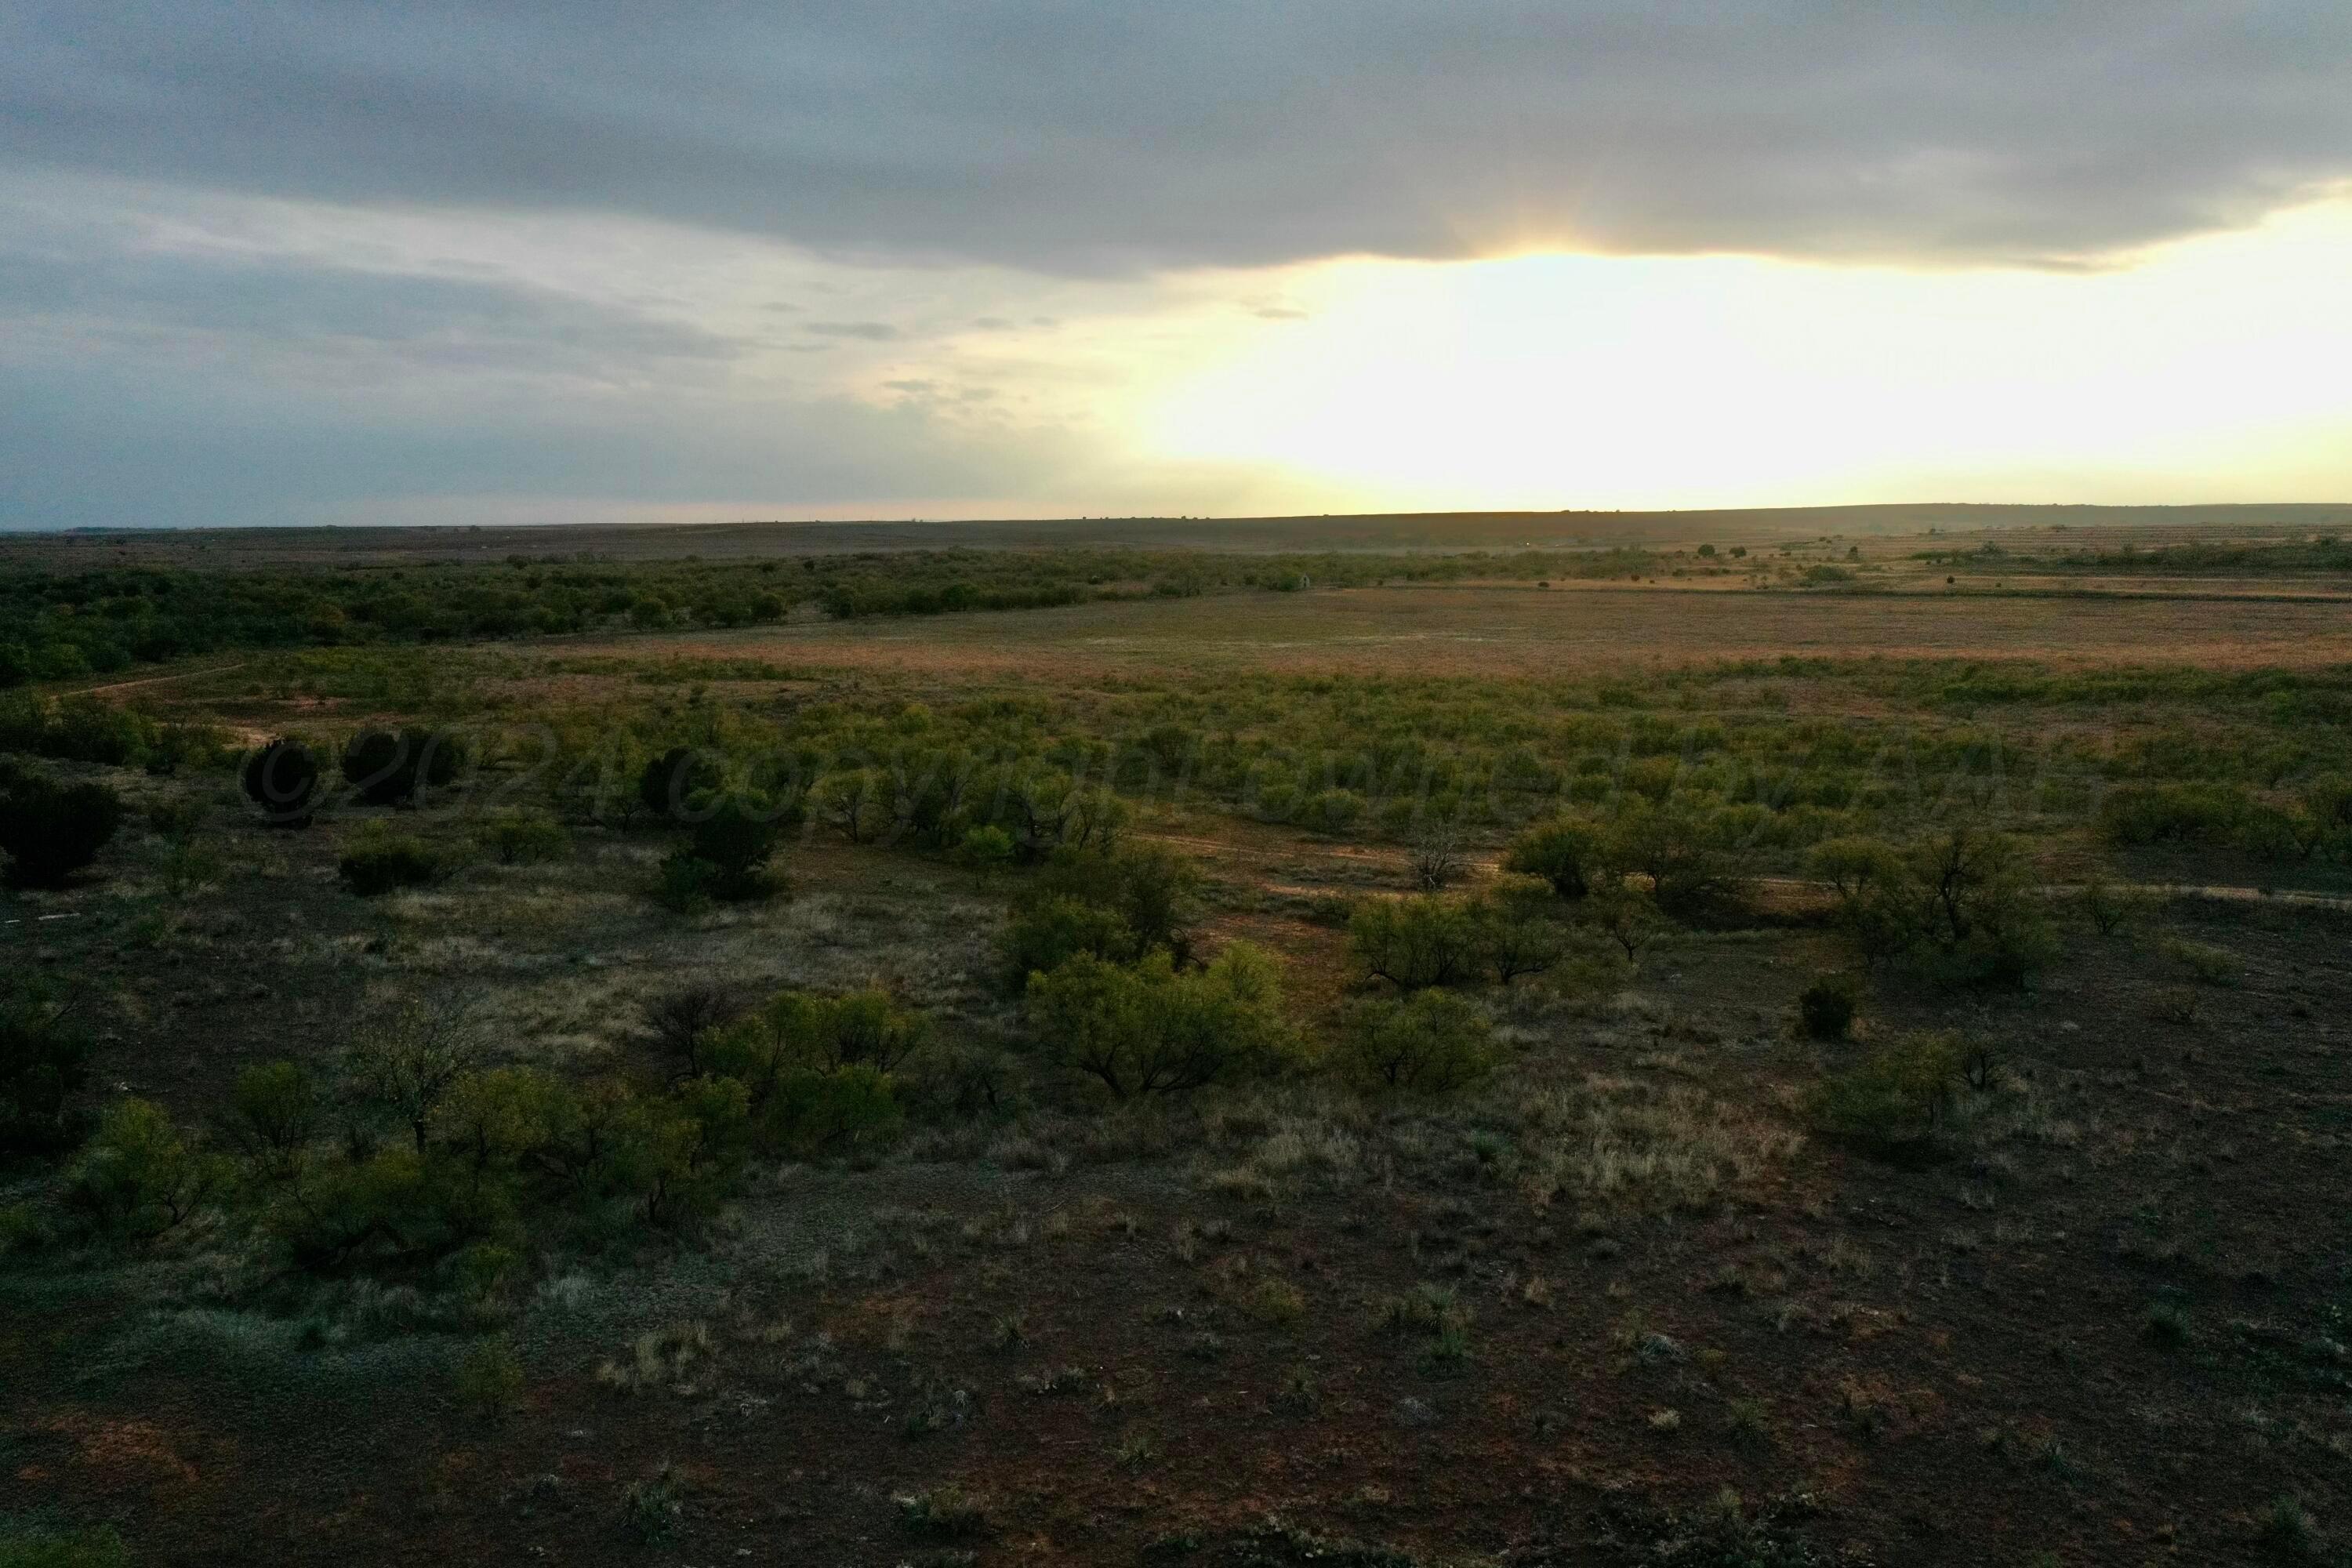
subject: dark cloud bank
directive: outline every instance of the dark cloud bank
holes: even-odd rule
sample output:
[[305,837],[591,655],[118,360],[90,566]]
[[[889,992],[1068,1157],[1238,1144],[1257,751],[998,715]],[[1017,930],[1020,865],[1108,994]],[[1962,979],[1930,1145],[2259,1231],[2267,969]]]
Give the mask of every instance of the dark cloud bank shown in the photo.
[[849,4],[652,5],[624,0],[479,5],[238,0],[17,5],[0,26],[0,125],[16,161],[322,198],[611,210],[772,234],[829,247],[976,258],[1055,269],[1274,261],[1358,251],[1442,258],[1520,232],[1633,250],[1730,249],[1962,260],[2066,258],[2247,218],[2313,184],[2352,174],[2352,8],[2341,1],[2073,0],[1880,5],[1848,0],[1585,0],[1573,4],[1221,0],[1161,5],[986,0],[919,7]]

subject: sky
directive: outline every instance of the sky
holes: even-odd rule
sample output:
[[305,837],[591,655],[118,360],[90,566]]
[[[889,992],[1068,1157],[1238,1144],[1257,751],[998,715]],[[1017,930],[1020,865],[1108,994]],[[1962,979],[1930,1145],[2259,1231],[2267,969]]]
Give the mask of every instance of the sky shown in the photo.
[[1199,514],[1969,501],[2352,500],[2352,8],[2339,0],[1953,0],[1936,6],[1836,1],[1206,0],[1152,5],[972,0],[930,5],[249,0],[0,1],[0,527]]

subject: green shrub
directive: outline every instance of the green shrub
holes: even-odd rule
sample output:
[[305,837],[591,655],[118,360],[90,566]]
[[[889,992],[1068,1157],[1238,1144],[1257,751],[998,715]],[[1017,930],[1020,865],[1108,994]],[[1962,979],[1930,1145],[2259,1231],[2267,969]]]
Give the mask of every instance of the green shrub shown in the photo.
[[1583,911],[1593,926],[1621,950],[1628,965],[1636,964],[1642,953],[1667,931],[1669,924],[1650,894],[1621,885],[1611,885],[1589,896]]
[[2352,774],[2332,773],[2317,779],[2305,789],[2300,805],[2305,821],[2309,825],[2306,836],[2310,852],[2340,861],[2352,858]]
[[1740,882],[1740,858],[1732,847],[1729,819],[1709,816],[1680,805],[1655,805],[1640,798],[1629,803],[1608,825],[1603,838],[1603,861],[1612,875],[1634,874],[1648,879],[1653,898],[1662,912],[1679,919],[1706,914],[1736,895]]
[[1961,979],[2020,984],[2053,957],[2056,947],[2046,909],[2020,842],[2007,836],[1985,832],[1964,825],[1923,839],[1912,851],[1914,876],[1922,891],[1929,933],[1944,950],[1948,972]]
[[237,1076],[232,1093],[229,1126],[231,1138],[257,1169],[274,1176],[290,1173],[301,1152],[318,1133],[324,1110],[309,1072],[297,1063],[282,1060],[247,1068]]
[[719,875],[717,866],[696,856],[689,848],[679,848],[666,856],[660,863],[657,881],[653,893],[657,901],[677,912],[691,914],[708,907],[712,896],[711,890]]
[[1503,862],[1505,870],[1541,878],[1561,900],[1581,899],[1590,891],[1593,878],[1600,873],[1603,861],[1601,835],[1592,825],[1575,818],[1561,817],[1534,826],[1513,843]]
[[1178,972],[1163,949],[1129,966],[1079,954],[1050,973],[1032,974],[1027,986],[1027,1016],[1032,1031],[1050,1058],[1078,1074],[1096,1080],[1116,1099],[1178,1092],[1274,1069],[1291,1058],[1296,1043],[1283,1014],[1276,968],[1271,958],[1246,942],[1230,943],[1203,971]]
[[717,789],[721,783],[717,759],[709,753],[688,747],[673,748],[648,761],[639,773],[636,805],[651,815],[661,819],[684,820],[689,816],[689,803],[697,796]]
[[921,1536],[964,1541],[984,1537],[993,1532],[987,1500],[949,1483],[919,1494],[901,1496],[896,1500],[901,1520],[908,1531]]
[[1025,985],[1031,973],[1054,971],[1080,953],[1111,963],[1129,962],[1141,955],[1141,944],[1123,917],[1115,910],[1066,896],[1029,899],[1015,909],[1004,932],[1003,942],[1008,976],[1015,985]]
[[163,778],[176,775],[184,767],[207,767],[215,765],[232,752],[227,738],[221,731],[208,726],[179,723],[161,725],[149,736],[143,762],[147,773]]
[[453,1376],[453,1390],[460,1405],[485,1419],[502,1420],[521,1406],[524,1377],[521,1363],[509,1341],[495,1337],[477,1341],[460,1360]]
[[2123,847],[2165,843],[2224,844],[2235,842],[2253,811],[2254,800],[2242,787],[2195,783],[2126,784],[2109,792],[2099,805],[2097,830],[2107,842]]
[[688,1080],[662,1100],[640,1100],[627,1124],[624,1155],[617,1163],[617,1174],[637,1200],[647,1222],[675,1227],[715,1215],[737,1180],[756,1135],[747,1088],[732,1079],[712,1077]]
[[123,811],[121,797],[106,785],[91,783],[64,784],[26,770],[0,782],[0,848],[8,856],[7,879],[14,886],[52,889],[63,887],[72,874],[93,862],[119,827]]
[[168,844],[178,846],[192,842],[203,828],[208,815],[205,805],[201,799],[168,798],[152,803],[146,811],[149,829]]
[[437,851],[414,837],[369,832],[357,837],[338,861],[338,874],[352,891],[362,897],[380,896],[400,889],[428,886],[441,880],[447,869]]
[[396,732],[380,730],[361,732],[347,744],[341,760],[341,773],[361,803],[374,805],[412,805],[421,803],[424,790],[446,786],[454,780],[467,755],[462,742],[453,733],[410,726]]
[[353,1088],[372,1104],[382,1109],[409,1137],[419,1154],[425,1150],[429,1127],[439,1105],[459,1081],[477,1072],[488,1057],[488,1040],[472,1016],[454,1000],[417,996],[363,1020],[356,1031],[347,1061]]
[[750,1010],[748,1002],[735,987],[713,982],[697,981],[659,994],[644,1004],[645,1021],[641,1037],[671,1065],[673,1080],[699,1076],[713,1070],[709,1053],[719,1031],[738,1023]]
[[2277,1496],[2260,1515],[2257,1534],[2259,1543],[2269,1559],[2286,1563],[2324,1563],[2327,1557],[2325,1540],[2299,1496],[2290,1493]]
[[1349,950],[1369,976],[1388,980],[1403,991],[1457,985],[1472,978],[1483,963],[1480,921],[1474,906],[1465,900],[1433,893],[1395,899],[1371,898],[1360,900],[1349,921]]
[[782,838],[803,820],[798,802],[781,802],[749,792],[729,792],[722,796],[698,800],[688,838],[692,858],[710,867],[705,888],[709,896],[732,902],[766,899],[782,890],[782,884],[769,867]]
[[265,1228],[297,1266],[317,1273],[335,1273],[374,1259],[409,1266],[447,1256],[474,1241],[514,1231],[513,1194],[509,1185],[476,1180],[456,1161],[395,1142],[363,1155],[321,1160],[304,1171],[299,1181],[283,1184],[265,1217]]
[[2101,870],[2095,870],[2076,892],[2074,902],[2085,921],[2102,936],[2116,936],[2144,924],[2160,905],[2160,895],[2115,883]]
[[702,1033],[697,1057],[713,1078],[740,1084],[746,1094],[746,1117],[759,1144],[772,1152],[806,1158],[882,1142],[894,1135],[902,1120],[895,1072],[919,1050],[929,1037],[929,1018],[898,1005],[887,993],[871,988],[838,997],[787,991],[754,1012]]
[[268,742],[249,756],[241,770],[241,787],[267,824],[276,827],[297,828],[307,826],[312,822],[321,775],[316,757],[300,742],[282,737]]
[[1948,1118],[1955,1092],[1970,1052],[1959,1037],[1947,1033],[1918,1033],[1902,1037],[1850,1068],[1824,1079],[1809,1096],[1808,1108],[1814,1123],[1829,1133],[1889,1151],[1918,1143],[1933,1136]]
[[1798,1003],[1799,1022],[1804,1033],[1814,1039],[1832,1040],[1844,1038],[1850,1031],[1856,1005],[1856,985],[1848,976],[1833,975],[1816,979],[1801,993]]
[[838,830],[853,845],[879,839],[890,831],[896,820],[890,804],[887,774],[877,769],[859,769],[832,773],[818,782],[810,794],[810,805],[820,821]]
[[1368,803],[1360,794],[1346,788],[1334,788],[1322,791],[1305,801],[1298,809],[1297,819],[1301,826],[1332,836],[1346,836],[1360,824],[1368,810]]
[[1063,849],[1050,857],[1014,910],[1003,940],[1009,978],[1015,986],[1025,984],[1030,973],[1052,971],[1080,952],[1114,963],[1134,961],[1154,948],[1166,949],[1180,965],[1190,956],[1197,873],[1192,865],[1169,850],[1154,846],[1101,851]]
[[89,1038],[60,1010],[35,994],[19,991],[0,999],[0,1164],[16,1157],[56,1155],[72,1148],[80,1141],[86,1123],[76,1099],[88,1081]]
[[68,1179],[68,1201],[105,1234],[131,1240],[152,1240],[187,1222],[210,1203],[226,1183],[225,1163],[188,1142],[174,1126],[167,1111],[152,1102],[131,1098],[111,1107],[75,1163]]
[[895,1076],[868,1065],[854,1064],[826,1069],[797,1068],[783,1074],[753,1121],[760,1144],[772,1152],[803,1159],[836,1155],[856,1149],[877,1147],[895,1138],[904,1120]]
[[2237,984],[2241,967],[2237,955],[2225,948],[2179,938],[2168,938],[2159,948],[2165,960],[2198,984],[2217,986],[2230,986]]
[[830,1069],[857,1065],[887,1073],[902,1066],[929,1039],[929,1021],[923,1014],[899,1006],[885,990],[869,988],[836,997],[786,990],[752,1013],[707,1033],[699,1053],[711,1072],[741,1079],[759,1096],[785,1070],[795,1068]]
[[1896,847],[1872,837],[1850,837],[1827,840],[1814,847],[1806,858],[1810,874],[1830,884],[1838,898],[1836,921],[1853,941],[1866,963],[1874,968],[1908,953],[1927,940],[1927,911],[1923,890],[1917,886],[1910,863]]
[[69,1528],[30,1520],[0,1516],[0,1568],[129,1568],[131,1558],[111,1526]]
[[1840,838],[1815,847],[1807,862],[1813,874],[1830,882],[1839,897],[1837,919],[1871,966],[1925,953],[1928,967],[1950,980],[2021,984],[2053,956],[2057,942],[2023,849],[2014,838],[1965,824],[1921,837],[1901,850],[1873,838]]
[[1167,948],[1181,965],[1189,958],[1199,876],[1192,863],[1165,847],[1116,845],[1108,848],[1064,848],[1049,857],[1034,883],[1038,897],[1072,899],[1116,913],[1133,936],[1139,952],[1157,947]]
[[966,865],[985,868],[1005,864],[1014,858],[1015,847],[1010,834],[995,826],[981,826],[967,829],[957,845],[956,858]]
[[1352,1009],[1335,1055],[1335,1065],[1349,1081],[1364,1090],[1441,1094],[1454,1091],[1485,1076],[1496,1063],[1491,1024],[1477,1007],[1451,992],[1431,987],[1399,1000],[1370,1000]]
[[128,765],[148,752],[156,728],[151,720],[93,697],[73,697],[54,702],[29,692],[0,699],[0,751],[27,752],[58,760],[111,766]]
[[570,837],[562,824],[543,812],[509,809],[491,816],[482,825],[478,834],[483,849],[502,865],[535,865],[561,859],[570,852]]
[[1530,912],[1524,900],[1505,889],[1475,901],[1471,908],[1478,963],[1492,971],[1498,984],[1507,986],[1519,976],[1544,973],[1559,961],[1567,949],[1561,928],[1541,913]]

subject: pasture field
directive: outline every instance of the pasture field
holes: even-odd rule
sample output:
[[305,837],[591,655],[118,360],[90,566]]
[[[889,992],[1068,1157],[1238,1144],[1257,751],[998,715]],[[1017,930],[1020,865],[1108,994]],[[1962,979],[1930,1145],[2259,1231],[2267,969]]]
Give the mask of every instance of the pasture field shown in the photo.
[[[1480,559],[1364,519],[1228,537],[907,539],[763,574],[751,545],[691,562],[604,539],[442,566],[391,547],[220,536],[212,563],[26,542],[1,638],[28,650],[0,713],[12,879],[0,905],[0,1521],[110,1563],[401,1562],[1676,1565],[2341,1563],[2352,1541],[2352,618],[2343,567],[2301,517],[2238,519],[2160,571],[2138,558],[2182,541],[2137,518],[2003,530],[1997,559],[1923,512],[1868,531],[1737,518],[1686,533],[1475,538]],[[45,875],[44,850],[110,811],[92,858]],[[593,584],[540,558],[605,551]],[[962,582],[994,607],[908,600]]]

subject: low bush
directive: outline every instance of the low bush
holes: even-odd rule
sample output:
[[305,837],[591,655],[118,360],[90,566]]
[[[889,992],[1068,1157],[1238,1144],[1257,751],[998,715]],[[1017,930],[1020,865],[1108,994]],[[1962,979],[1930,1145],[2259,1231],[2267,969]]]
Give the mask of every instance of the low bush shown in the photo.
[[2124,934],[2142,925],[2154,916],[2162,901],[2159,894],[2114,882],[2102,871],[2094,871],[2076,891],[2074,901],[2082,917],[2099,935],[2111,937]]
[[239,1074],[233,1088],[228,1129],[229,1138],[257,1172],[272,1178],[291,1174],[304,1151],[320,1131],[326,1108],[308,1071],[297,1063],[282,1060],[248,1068]]
[[1628,803],[1608,825],[1602,842],[1602,861],[1612,875],[1633,874],[1648,879],[1652,897],[1662,912],[1685,921],[1709,914],[1736,899],[1742,885],[1744,856],[1738,851],[1730,816],[1710,816],[1677,804],[1655,805],[1639,798]]
[[143,758],[144,770],[154,777],[174,776],[184,768],[217,766],[234,752],[226,733],[210,726],[177,723],[158,726],[149,737]]
[[1590,896],[1582,911],[1589,922],[1621,951],[1628,966],[1637,964],[1641,955],[1671,928],[1651,894],[1621,885],[1611,885]]
[[1574,818],[1563,817],[1541,824],[1528,830],[1512,844],[1502,863],[1506,870],[1542,879],[1560,899],[1572,900],[1584,898],[1603,864],[1601,835],[1596,826]]
[[2112,790],[2100,803],[2096,824],[2103,839],[2120,847],[2137,847],[2165,843],[2220,845],[2237,842],[2257,803],[2242,787],[2197,783],[2128,784]]
[[158,728],[150,719],[92,697],[70,697],[56,702],[28,692],[0,699],[0,751],[21,752],[57,760],[124,767],[149,756]]
[[1481,921],[1475,907],[1466,900],[1438,894],[1425,894],[1395,899],[1375,898],[1360,900],[1349,922],[1349,950],[1369,976],[1389,981],[1403,992],[1458,985],[1475,977],[1483,963]]
[[692,858],[711,868],[704,879],[707,895],[727,901],[749,901],[771,897],[783,890],[782,881],[771,869],[772,859],[783,837],[803,820],[797,801],[780,801],[746,792],[730,792],[720,798],[698,802],[688,837]]
[[829,1068],[798,1068],[782,1075],[767,1100],[754,1108],[752,1124],[759,1145],[772,1154],[802,1159],[830,1157],[885,1144],[897,1135],[904,1120],[896,1078],[869,1065],[850,1065]]
[[95,783],[62,784],[26,769],[0,779],[0,849],[7,855],[6,880],[19,888],[60,889],[74,872],[91,864],[120,826],[123,809],[120,796],[109,786]]
[[426,789],[443,787],[454,781],[466,758],[465,745],[454,733],[410,726],[396,731],[379,730],[362,731],[346,745],[341,760],[341,773],[362,805],[413,806],[420,803]]
[[657,901],[676,912],[688,915],[706,909],[712,899],[712,889],[719,875],[717,866],[696,856],[689,848],[679,848],[666,856],[660,863],[653,896]]
[[2236,954],[2226,948],[2180,938],[2168,938],[2160,944],[2160,952],[2166,962],[2198,984],[2215,986],[2230,986],[2238,984],[2242,964]]
[[1116,910],[1066,896],[1032,897],[1017,905],[1006,927],[1003,942],[1008,978],[1015,987],[1024,986],[1032,973],[1055,971],[1072,958],[1082,954],[1110,963],[1129,962],[1141,955],[1142,944],[1123,917]]
[[1432,987],[1399,1000],[1368,1000],[1352,1009],[1333,1060],[1343,1078],[1366,1091],[1443,1094],[1457,1090],[1485,1076],[1496,1063],[1491,1023],[1475,1005],[1450,992]]
[[502,865],[535,865],[562,859],[570,850],[570,837],[561,823],[543,812],[509,810],[494,814],[482,824],[478,835],[484,851]]
[[129,1099],[111,1106],[75,1163],[67,1185],[68,1203],[104,1235],[140,1241],[152,1240],[186,1223],[217,1196],[228,1180],[226,1164],[182,1135],[163,1108],[145,1100]]
[[1075,1074],[1095,1080],[1116,1100],[1179,1092],[1273,1070],[1293,1058],[1296,1040],[1284,1016],[1276,963],[1249,943],[1235,942],[1203,970],[1178,972],[1163,949],[1129,966],[1082,954],[1028,981],[1026,1008],[1030,1027],[1048,1057]]
[[1830,975],[1814,980],[1801,993],[1798,1001],[1798,1020],[1804,1033],[1814,1039],[1832,1040],[1844,1038],[1850,1031],[1856,1007],[1857,988],[1851,978],[1842,975]]
[[86,1123],[78,1098],[88,1081],[89,1040],[60,1009],[35,993],[17,991],[0,999],[0,1163],[25,1156],[52,1156],[68,1151],[80,1142]]
[[1953,981],[2021,985],[2054,955],[2057,942],[2021,846],[2013,838],[1963,823],[1899,847],[1869,838],[1840,838],[1815,847],[1808,866],[1838,893],[1837,919],[1872,967],[1906,957],[1923,961],[1930,971]]
[[636,803],[640,808],[657,818],[677,821],[688,819],[690,801],[718,788],[721,782],[718,759],[711,752],[677,746],[649,760],[639,773]]
[[658,995],[645,1003],[642,1037],[668,1065],[672,1082],[712,1071],[710,1047],[717,1032],[739,1022],[750,1010],[747,999],[734,987],[712,982],[694,982]]
[[836,997],[787,990],[749,1015],[703,1032],[697,1054],[711,1077],[740,1083],[747,1094],[746,1113],[757,1143],[770,1152],[806,1158],[877,1143],[891,1138],[903,1119],[895,1073],[926,1044],[930,1022],[919,1012],[901,1007],[885,992],[871,988]]
[[1525,898],[1507,889],[1475,901],[1471,907],[1478,963],[1493,973],[1497,984],[1507,986],[1518,977],[1544,973],[1559,962],[1566,951],[1566,940],[1561,927],[1543,912],[1529,910]]
[[495,1337],[478,1341],[460,1360],[453,1376],[453,1391],[460,1405],[473,1414],[488,1420],[501,1420],[520,1407],[524,1380],[521,1363],[509,1341]]
[[1015,986],[1024,985],[1030,973],[1053,971],[1080,953],[1110,963],[1131,963],[1155,949],[1165,950],[1180,966],[1190,958],[1198,875],[1191,864],[1164,847],[1122,846],[1108,851],[1064,849],[1050,857],[1016,905],[1003,941],[1009,980]]
[[320,787],[320,771],[316,756],[299,742],[282,737],[270,742],[249,755],[241,771],[241,789],[268,826],[286,828],[307,827],[313,819]]
[[371,832],[357,837],[338,860],[338,874],[352,891],[362,897],[380,896],[401,889],[429,886],[442,879],[447,869],[439,853],[417,837]]
[[1344,788],[1331,788],[1320,792],[1304,801],[1297,808],[1297,820],[1300,826],[1335,837],[1348,836],[1361,823],[1370,808],[1365,797],[1355,791]]
[[1958,1035],[1930,1032],[1907,1035],[1874,1052],[1858,1065],[1824,1079],[1807,1099],[1812,1121],[1828,1133],[1882,1150],[1893,1151],[1916,1145],[1933,1137],[1947,1121],[1970,1051]]
[[1016,847],[1009,833],[993,825],[968,828],[956,843],[955,858],[965,864],[980,868],[1003,865],[1014,858]]

